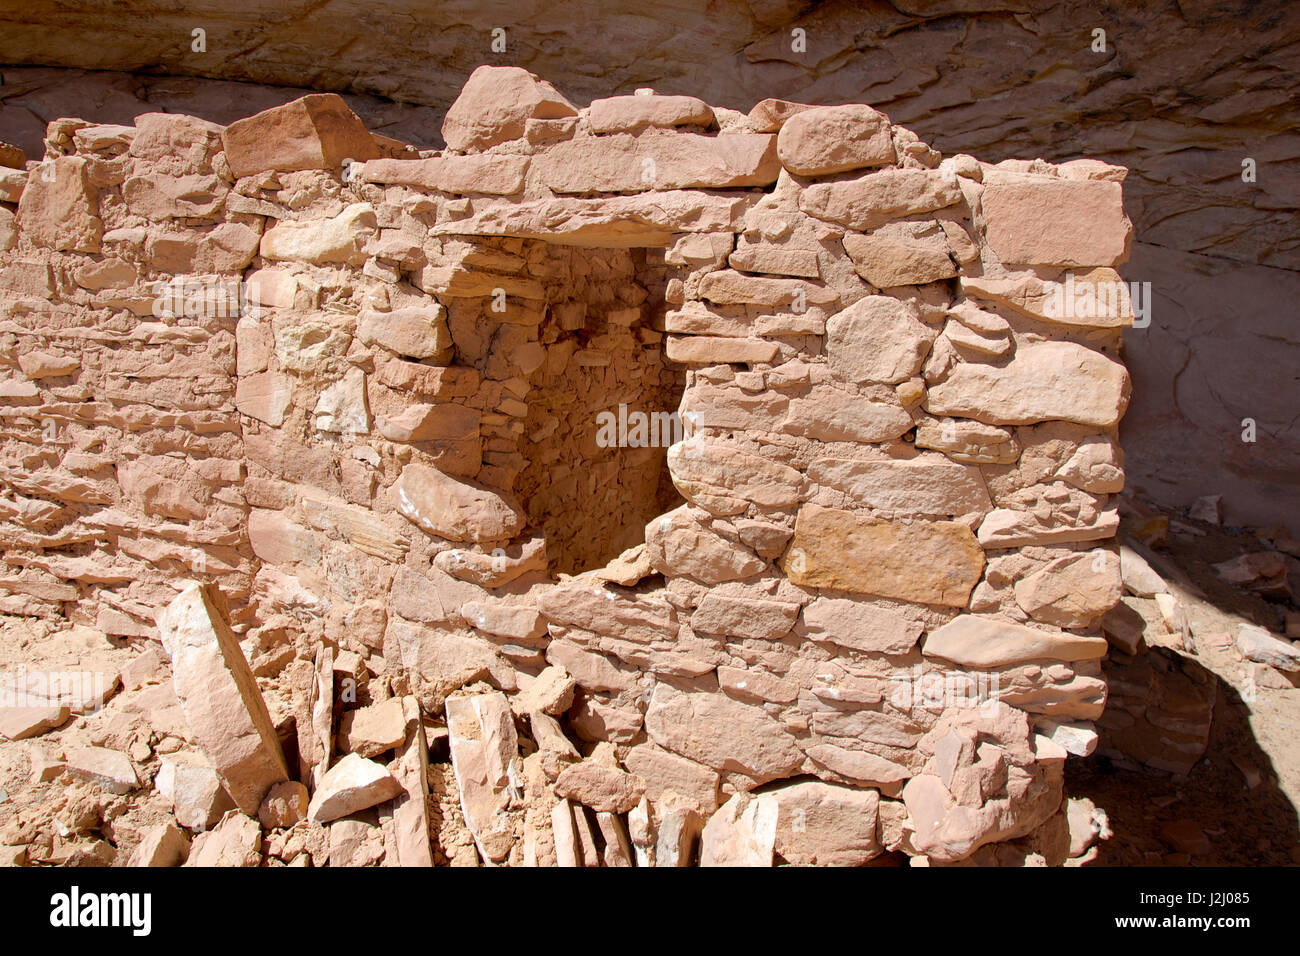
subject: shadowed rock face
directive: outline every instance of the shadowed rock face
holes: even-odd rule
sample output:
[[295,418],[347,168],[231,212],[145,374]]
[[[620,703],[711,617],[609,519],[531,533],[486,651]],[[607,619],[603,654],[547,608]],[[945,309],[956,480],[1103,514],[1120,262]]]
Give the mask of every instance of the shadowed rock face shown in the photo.
[[[1300,243],[1291,224],[1300,199],[1295,90],[1300,8],[1281,0],[1230,5],[1204,3],[1121,4],[1105,15],[1068,4],[925,2],[677,2],[646,11],[592,2],[417,4],[333,4],[325,17],[305,2],[215,5],[182,14],[162,13],[144,1],[131,16],[118,9],[74,13],[46,0],[0,13],[0,62],[134,73],[91,73],[33,68],[5,69],[0,94],[0,137],[39,155],[45,122],[63,115],[124,124],[150,109],[183,112],[226,123],[297,97],[303,88],[339,90],[371,129],[422,147],[439,145],[443,115],[473,69],[483,63],[520,65],[560,85],[575,103],[651,85],[661,93],[699,95],[713,104],[743,110],[771,95],[818,104],[870,103],[946,154],[966,152],[994,162],[1010,157],[1095,158],[1129,167],[1123,202],[1140,238],[1124,278],[1153,283],[1151,326],[1125,336],[1136,395],[1124,425],[1129,484],[1169,504],[1184,504],[1200,494],[1224,493],[1228,521],[1267,524],[1281,519],[1300,479],[1295,422],[1281,396],[1294,392],[1300,347],[1289,341],[1283,311],[1300,265]],[[1258,442],[1241,443],[1241,419],[1256,420]],[[1257,182],[1241,182],[1244,158],[1256,160]],[[505,28],[506,52],[492,51],[492,29]],[[192,30],[206,29],[206,52],[194,52]],[[1106,30],[1106,52],[1092,51],[1097,28]],[[805,50],[792,49],[795,28],[804,30]]]

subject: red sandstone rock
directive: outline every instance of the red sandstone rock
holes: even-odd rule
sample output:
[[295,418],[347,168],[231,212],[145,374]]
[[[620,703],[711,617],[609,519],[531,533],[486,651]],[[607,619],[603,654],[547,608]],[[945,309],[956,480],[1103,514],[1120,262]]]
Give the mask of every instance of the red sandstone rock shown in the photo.
[[450,149],[458,151],[480,150],[524,136],[526,120],[532,119],[557,119],[576,115],[576,109],[548,83],[517,67],[480,66],[470,75],[458,97],[448,110],[442,126],[443,137]]
[[361,121],[336,93],[308,94],[283,106],[275,107],[231,124],[222,133],[226,159],[234,176],[244,177],[267,170],[335,169],[346,160],[363,161],[378,158],[379,152],[374,140]]

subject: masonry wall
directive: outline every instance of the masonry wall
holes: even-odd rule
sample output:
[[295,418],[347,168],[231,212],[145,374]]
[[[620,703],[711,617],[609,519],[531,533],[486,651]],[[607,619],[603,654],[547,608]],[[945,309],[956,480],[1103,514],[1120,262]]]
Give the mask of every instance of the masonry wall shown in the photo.
[[[428,722],[446,722],[459,762],[496,754],[510,774],[459,777],[463,810],[482,857],[519,863],[564,862],[588,807],[599,825],[627,826],[639,853],[708,862],[866,862],[891,852],[923,862],[1063,862],[1069,850],[1060,793],[1062,760],[1091,750],[1105,699],[1099,619],[1120,597],[1113,497],[1124,481],[1116,430],[1130,391],[1118,348],[1131,313],[1113,268],[1127,257],[1132,230],[1121,208],[1119,166],[944,158],[867,106],[815,108],[767,100],[745,116],[686,97],[615,97],[578,112],[550,86],[515,68],[481,68],[447,114],[445,152],[421,154],[368,134],[335,96],[312,96],[223,129],[189,117],[148,114],[126,128],[53,123],[44,161],[3,173],[3,260],[3,611],[90,620],[108,633],[146,636],[180,578],[208,579],[224,592],[264,690],[290,698],[308,781],[310,666],[322,646],[360,656],[373,697],[414,693]],[[604,449],[595,441],[600,411],[673,411],[678,395],[687,437],[664,455],[663,448]],[[168,309],[159,282],[205,297],[237,280],[238,309]]]

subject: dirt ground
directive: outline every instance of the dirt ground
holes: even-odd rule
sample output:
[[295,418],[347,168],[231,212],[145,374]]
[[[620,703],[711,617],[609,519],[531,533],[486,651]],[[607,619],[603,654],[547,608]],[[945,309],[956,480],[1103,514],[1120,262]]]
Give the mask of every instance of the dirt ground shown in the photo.
[[[1217,691],[1209,746],[1190,774],[1181,776],[1147,768],[1125,769],[1103,755],[1066,762],[1066,795],[1089,798],[1107,812],[1114,837],[1098,845],[1097,866],[1174,866],[1300,865],[1300,689],[1277,670],[1244,661],[1233,640],[1240,625],[1253,623],[1284,634],[1284,613],[1295,604],[1268,599],[1225,582],[1212,566],[1245,554],[1271,549],[1286,533],[1272,528],[1272,539],[1179,516],[1173,518],[1163,539],[1150,549],[1154,567],[1171,587],[1189,622],[1192,641],[1184,653],[1212,673]],[[1208,838],[1190,853],[1186,833],[1189,820]],[[1126,518],[1121,537],[1134,531],[1136,523]],[[1290,580],[1297,583],[1297,563],[1292,557]]]

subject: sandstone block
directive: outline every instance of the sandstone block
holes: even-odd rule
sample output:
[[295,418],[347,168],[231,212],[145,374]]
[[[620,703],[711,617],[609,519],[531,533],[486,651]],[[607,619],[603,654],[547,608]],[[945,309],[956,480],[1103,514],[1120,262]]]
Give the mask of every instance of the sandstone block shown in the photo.
[[701,836],[700,865],[704,867],[724,866],[729,867],[772,867],[779,809],[774,799],[766,794],[757,797],[743,792],[732,797],[708,819]]
[[365,260],[364,244],[375,232],[377,225],[374,209],[369,203],[353,203],[332,219],[313,221],[283,221],[267,230],[261,240],[260,253],[264,259],[300,261],[315,264],[328,264],[332,263],[361,265]]
[[446,310],[440,305],[434,303],[427,307],[400,308],[389,312],[363,311],[359,316],[357,336],[365,344],[376,344],[400,356],[418,359],[450,359],[452,340],[446,321]]
[[693,365],[710,365],[730,363],[741,364],[768,363],[775,358],[779,350],[776,343],[755,339],[694,335],[688,336],[668,335],[665,353],[670,361]]
[[695,97],[678,95],[632,95],[611,97],[593,100],[590,105],[587,118],[589,127],[595,133],[631,132],[649,127],[666,128],[686,125],[709,126],[715,123],[714,111],[703,101]]
[[37,245],[57,251],[100,252],[104,224],[99,216],[97,193],[90,183],[87,159],[79,156],[62,156],[50,161],[53,175],[32,175],[18,200],[17,219],[21,234]]
[[798,471],[788,466],[742,450],[725,441],[694,435],[671,446],[667,455],[667,463],[674,484],[686,499],[718,516],[741,513],[749,502],[764,508],[789,509],[800,501],[803,478]]
[[[815,387],[805,396],[791,400],[780,427],[783,432],[822,441],[879,442],[899,437],[913,427],[912,417],[897,401],[891,402],[868,399],[853,391],[827,384]],[[711,425],[709,421],[701,420],[700,425]]]
[[883,229],[869,235],[846,234],[842,240],[844,248],[854,262],[855,270],[872,285],[882,288],[910,285],[919,285],[954,277],[959,271],[948,253],[946,241],[924,242],[903,235],[890,235]]
[[988,244],[1003,263],[1063,266],[1117,266],[1128,260],[1133,226],[1123,212],[1121,183],[1091,180],[1063,180],[1052,176],[986,185],[981,199]]
[[645,717],[645,728],[651,739],[661,747],[716,770],[744,774],[759,783],[790,775],[803,763],[803,755],[795,739],[784,726],[759,707],[739,702],[718,694],[680,692],[665,684],[657,684]]
[[839,223],[855,230],[873,229],[893,219],[929,212],[956,204],[963,198],[955,176],[949,176],[938,170],[886,169],[844,182],[815,184],[805,189],[799,197],[800,209],[816,218]]
[[1119,602],[1122,592],[1118,557],[1111,551],[1097,550],[1068,555],[1054,560],[1014,585],[1016,602],[1032,619],[1065,628],[1090,627]]
[[406,721],[401,698],[390,698],[385,701],[343,713],[339,723],[338,744],[341,752],[354,753],[362,757],[371,758],[400,746],[406,740]]
[[867,461],[853,459],[825,458],[813,460],[807,471],[810,479],[843,492],[862,505],[902,515],[957,516],[973,513],[984,514],[993,508],[988,492],[978,468],[949,461],[941,456],[926,456],[908,460]]
[[775,137],[765,134],[735,133],[707,136],[692,133],[647,131],[636,137],[625,134],[574,139],[552,145],[534,159],[534,168],[541,182],[557,193],[568,194],[630,192],[693,188],[716,189],[764,186],[774,183],[779,173]]
[[764,794],[777,804],[774,849],[777,855],[791,865],[862,866],[883,851],[876,837],[879,795],[875,790],[860,790],[828,783],[807,781],[783,787]]
[[1097,659],[1106,655],[1107,643],[1103,638],[1069,634],[1061,631],[1033,628],[996,618],[964,614],[928,634],[923,647],[924,656],[938,658],[968,667],[997,668],[1032,660],[1053,660],[1071,662]]
[[495,492],[476,483],[455,478],[429,466],[410,464],[405,467],[394,487],[395,499],[400,512],[427,533],[454,541],[490,541],[511,538],[521,529],[524,519],[520,506],[511,497]]
[[663,573],[689,576],[707,585],[750,577],[760,572],[766,565],[744,546],[730,541],[707,527],[684,507],[650,522],[646,529],[647,554],[653,567]]
[[782,638],[791,631],[799,612],[798,604],[771,600],[731,597],[711,592],[705,595],[691,617],[691,627],[697,632],[747,638],[774,640]]
[[1023,424],[1051,420],[1071,421],[1106,428],[1116,425],[1127,406],[1130,392],[1129,376],[1122,365],[1100,353],[1071,342],[1044,342],[1022,345],[1011,360],[1001,367],[967,362],[956,366],[946,381],[930,387],[925,405],[932,414],[966,417],[989,424]]
[[484,155],[435,157],[415,160],[378,159],[369,161],[361,168],[360,177],[363,181],[395,185],[406,185],[452,193],[509,196],[522,190],[530,159],[525,156],[488,154]]
[[633,774],[628,773],[615,766],[596,759],[589,758],[570,765],[561,772],[555,782],[555,791],[557,795],[601,812],[626,813],[640,801],[645,792],[645,782]]
[[915,308],[889,296],[866,296],[835,315],[827,321],[827,357],[833,371],[843,380],[860,384],[873,383],[896,384],[918,374],[936,333],[920,321]]
[[865,167],[887,165],[895,160],[895,151],[888,117],[866,105],[853,104],[844,106],[816,107],[799,112],[784,121],[778,137],[778,154],[784,167],[797,175],[817,177]]
[[807,504],[800,509],[791,543],[781,565],[794,583],[947,606],[964,607],[983,570],[984,558],[978,542],[967,526],[949,521],[917,521],[906,523],[875,519],[848,512]]
[[870,653],[906,654],[914,647],[922,632],[922,622],[904,616],[897,612],[850,599],[819,597],[803,608],[804,627],[810,639],[817,641],[828,641],[843,647]]
[[448,697],[446,708],[451,754],[465,820],[480,850],[488,860],[499,861],[507,855],[512,841],[511,829],[504,825],[512,794],[517,794],[519,786],[518,743],[509,703],[502,693]]

